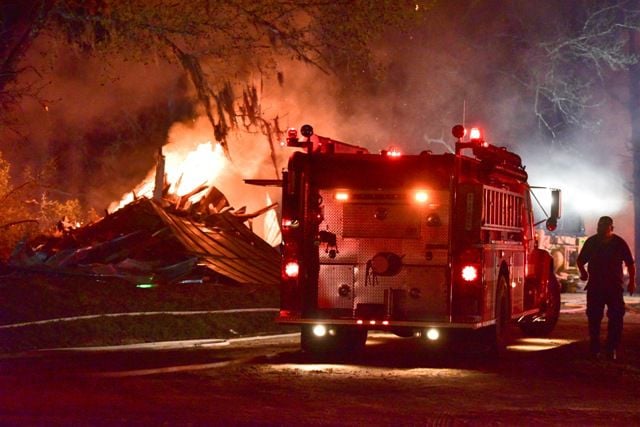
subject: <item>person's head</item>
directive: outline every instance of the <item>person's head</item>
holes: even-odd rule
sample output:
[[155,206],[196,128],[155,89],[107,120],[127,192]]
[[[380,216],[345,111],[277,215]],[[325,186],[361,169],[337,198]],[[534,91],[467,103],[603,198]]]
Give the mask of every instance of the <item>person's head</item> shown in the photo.
[[599,218],[597,225],[597,235],[608,237],[613,233],[613,219],[608,216],[603,216]]

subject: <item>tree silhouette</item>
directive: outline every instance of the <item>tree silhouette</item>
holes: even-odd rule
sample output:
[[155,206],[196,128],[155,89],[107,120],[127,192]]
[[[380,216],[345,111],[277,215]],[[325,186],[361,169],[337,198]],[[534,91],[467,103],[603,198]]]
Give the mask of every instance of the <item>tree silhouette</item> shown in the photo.
[[279,133],[277,121],[266,122],[258,102],[246,103],[246,93],[253,94],[255,89],[247,85],[244,96],[235,96],[230,76],[241,75],[249,69],[273,68],[278,58],[289,57],[312,65],[324,71],[338,69],[356,76],[370,63],[369,44],[372,39],[390,28],[414,20],[426,9],[415,2],[386,0],[373,2],[354,0],[339,2],[320,0],[297,1],[279,0],[252,1],[248,0],[210,0],[188,1],[156,0],[25,0],[18,2],[3,2],[0,8],[2,20],[0,50],[0,107],[6,110],[24,95],[36,95],[34,88],[16,85],[19,76],[30,67],[24,60],[37,37],[49,37],[83,54],[98,55],[112,53],[131,60],[145,62],[155,58],[179,64],[188,76],[214,130],[215,139],[219,141],[228,155],[227,137],[230,130],[242,123],[266,132]]

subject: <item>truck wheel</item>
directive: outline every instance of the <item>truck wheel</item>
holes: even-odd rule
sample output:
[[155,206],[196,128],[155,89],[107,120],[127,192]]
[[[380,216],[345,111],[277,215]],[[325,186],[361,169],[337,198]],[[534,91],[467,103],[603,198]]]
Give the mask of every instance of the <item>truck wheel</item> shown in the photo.
[[367,334],[367,330],[353,329],[344,329],[343,332],[343,349],[348,352],[353,353],[361,351],[365,347],[368,333]]
[[510,338],[510,330],[509,326],[510,318],[510,308],[507,284],[506,278],[502,274],[498,280],[496,292],[495,313],[496,323],[480,332],[484,335],[483,340],[488,353],[495,355],[499,355],[505,351]]
[[502,274],[499,278],[496,299],[496,322],[495,326],[496,330],[495,335],[495,350],[498,352],[502,352],[505,350],[509,340],[510,306],[507,283],[506,279]]
[[539,314],[526,317],[519,322],[519,326],[525,336],[536,337],[541,337],[548,336],[554,329],[559,319],[561,302],[561,287],[554,273],[549,276],[547,295],[546,300],[542,302]]
[[316,336],[313,331],[314,325],[303,325],[301,329],[301,349],[303,352],[315,355],[325,355],[333,352],[337,344],[337,337],[328,334],[323,337]]

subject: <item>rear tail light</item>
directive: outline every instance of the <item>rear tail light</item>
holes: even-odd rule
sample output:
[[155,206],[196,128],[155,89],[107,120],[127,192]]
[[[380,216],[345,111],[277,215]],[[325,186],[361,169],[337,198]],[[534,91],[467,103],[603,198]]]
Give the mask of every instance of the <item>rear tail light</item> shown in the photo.
[[475,281],[478,277],[478,269],[476,266],[472,265],[467,265],[462,268],[461,273],[462,279],[466,282],[471,282]]
[[335,199],[338,201],[345,201],[349,200],[349,193],[345,191],[339,191],[335,193]]
[[428,192],[423,190],[419,190],[414,193],[414,199],[416,203],[422,204],[427,202],[429,198],[428,196]]
[[290,278],[297,278],[299,273],[299,265],[296,261],[291,261],[286,264],[284,270],[286,276]]
[[480,281],[482,272],[482,265],[484,264],[482,250],[475,248],[469,248],[464,250],[459,254],[453,276],[454,280],[458,283],[470,283]]

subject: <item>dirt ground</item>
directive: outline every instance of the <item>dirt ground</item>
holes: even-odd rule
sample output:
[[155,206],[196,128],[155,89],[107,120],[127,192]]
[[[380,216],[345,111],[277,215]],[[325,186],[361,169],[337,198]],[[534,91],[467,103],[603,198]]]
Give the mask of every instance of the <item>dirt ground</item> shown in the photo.
[[366,425],[640,425],[640,315],[632,308],[625,318],[624,345],[618,361],[592,360],[587,354],[586,319],[578,304],[576,309],[564,311],[552,338],[539,340],[516,340],[500,361],[469,354],[433,351],[422,342],[380,334],[371,335],[363,354],[347,360],[319,361],[298,352],[298,336],[170,349],[118,350],[95,352],[43,352],[0,358],[0,425]]

